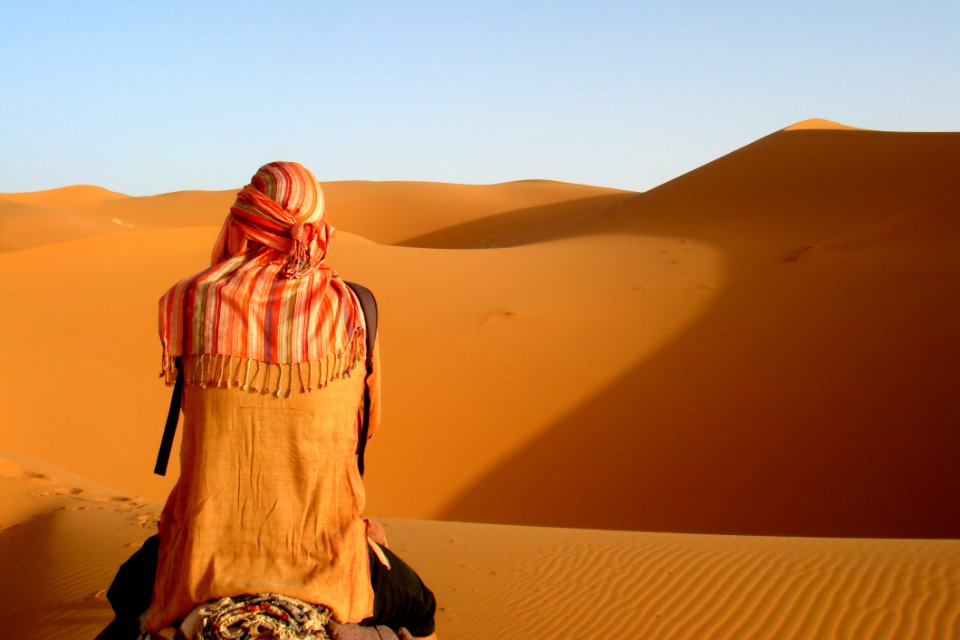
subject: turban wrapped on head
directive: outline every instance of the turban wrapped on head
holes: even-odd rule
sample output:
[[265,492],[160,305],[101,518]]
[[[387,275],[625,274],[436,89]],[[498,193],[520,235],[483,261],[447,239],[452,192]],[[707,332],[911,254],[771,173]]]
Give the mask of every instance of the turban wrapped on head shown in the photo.
[[260,168],[248,184],[238,194],[213,250],[212,263],[217,263],[251,250],[264,250],[277,252],[284,258],[284,276],[297,278],[315,269],[324,261],[332,228],[325,219],[323,193],[311,172],[300,164],[289,162],[272,162]]
[[165,293],[160,302],[160,334],[164,349],[163,370],[169,384],[177,376],[174,359],[183,356],[187,384],[233,386],[268,391],[313,390],[347,373],[365,354],[364,314],[354,293],[324,261],[333,229],[325,219],[323,192],[310,171],[295,162],[272,162],[261,167],[246,186],[238,194],[214,246],[210,268],[181,281]]

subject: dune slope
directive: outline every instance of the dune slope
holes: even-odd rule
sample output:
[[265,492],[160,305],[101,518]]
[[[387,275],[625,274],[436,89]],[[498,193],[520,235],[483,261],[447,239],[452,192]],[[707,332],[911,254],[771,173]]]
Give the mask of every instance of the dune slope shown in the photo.
[[[960,631],[960,541],[850,540],[688,535],[564,529],[390,519],[384,523],[392,548],[419,570],[439,599],[438,630],[442,637],[470,640],[489,637],[490,633],[527,638],[545,634],[563,640],[582,638],[790,638],[818,640],[836,638],[948,638]],[[104,594],[117,567],[154,531],[159,505],[132,498],[48,464],[18,455],[0,452],[0,611],[2,636],[23,640],[91,638],[113,617]]]
[[960,134],[915,134],[812,130],[778,132],[566,231],[570,237],[598,234],[687,238],[719,250],[725,271],[709,309],[652,357],[637,358],[626,373],[513,454],[442,511],[445,518],[651,530],[794,535],[957,537],[960,533],[960,430],[960,395],[956,394],[960,337],[955,319],[960,311],[960,182]]

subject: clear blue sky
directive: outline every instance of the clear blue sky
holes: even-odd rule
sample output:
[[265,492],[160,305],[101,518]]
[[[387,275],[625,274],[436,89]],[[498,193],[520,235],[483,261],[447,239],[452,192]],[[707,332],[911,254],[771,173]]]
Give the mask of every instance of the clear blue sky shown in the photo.
[[222,189],[242,186],[259,165],[275,159],[300,160],[321,179],[422,180],[474,183],[540,178],[645,190],[799,120],[818,116],[869,129],[960,131],[960,2],[899,1],[715,2],[502,2],[496,1],[350,2],[0,1],[0,164],[0,192],[25,191],[84,183],[139,196],[183,189]]

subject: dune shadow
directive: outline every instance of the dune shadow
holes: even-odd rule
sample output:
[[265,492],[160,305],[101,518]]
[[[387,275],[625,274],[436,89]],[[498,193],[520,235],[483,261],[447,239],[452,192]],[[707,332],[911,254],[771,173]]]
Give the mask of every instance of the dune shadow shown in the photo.
[[[960,238],[955,208],[960,192],[948,169],[960,158],[960,136],[932,137],[852,132],[809,131],[775,134],[653,191],[593,224],[592,231],[692,238],[720,249],[730,273],[713,305],[669,343],[513,453],[449,503],[440,515],[443,519],[552,526],[728,534],[861,537],[960,538],[960,394],[956,394],[960,341],[954,320],[960,310],[956,260],[946,248]],[[866,249],[855,255],[830,248],[830,241],[888,225],[901,225],[905,241]]]
[[97,555],[98,549],[84,549],[85,543],[64,534],[66,510],[59,509],[39,514],[24,522],[0,532],[0,556],[3,560],[0,578],[8,587],[0,604],[0,615],[9,622],[16,620],[20,631],[17,638],[51,638],[52,628],[63,634],[68,628],[77,634],[106,625],[111,616],[109,604],[92,593],[63,598],[63,590],[76,590],[74,584],[82,573],[88,569],[89,557]]
[[[808,370],[785,361],[779,376],[762,382],[756,377],[763,373],[732,359],[729,374],[712,377],[726,367],[715,354],[708,363],[700,356],[715,340],[727,341],[733,351],[753,351],[743,359],[780,356],[759,353],[745,336],[757,326],[744,322],[739,336],[732,318],[727,331],[712,331],[708,323],[699,326],[549,427],[540,437],[513,454],[458,497],[440,514],[442,519],[513,524],[682,532],[765,535],[960,538],[960,512],[957,508],[960,404],[946,385],[928,392],[927,407],[917,408],[916,384],[856,391],[856,368],[836,363],[835,378],[811,382]],[[832,390],[830,382],[850,375],[855,383]],[[729,312],[720,305],[710,322]]]
[[625,201],[639,194],[631,192],[620,192],[569,200],[533,207],[508,211],[454,225],[394,243],[396,246],[447,249],[481,249],[509,247],[548,240],[556,236],[564,235],[571,226],[600,215]]

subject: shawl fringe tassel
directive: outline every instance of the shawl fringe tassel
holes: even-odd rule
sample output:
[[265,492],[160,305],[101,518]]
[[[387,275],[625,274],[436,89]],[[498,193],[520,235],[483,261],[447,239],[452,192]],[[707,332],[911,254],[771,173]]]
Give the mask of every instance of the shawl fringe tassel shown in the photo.
[[[306,362],[294,363],[269,363],[245,357],[219,354],[186,355],[182,357],[184,385],[198,387],[237,388],[242,390],[288,398],[292,392],[305,393],[321,389],[334,380],[349,376],[356,365],[365,361],[366,353],[365,331],[357,330],[349,345],[341,353],[332,353],[322,358]],[[165,355],[161,375],[168,386],[173,385],[178,377],[173,355]]]

